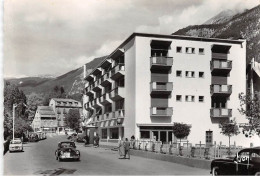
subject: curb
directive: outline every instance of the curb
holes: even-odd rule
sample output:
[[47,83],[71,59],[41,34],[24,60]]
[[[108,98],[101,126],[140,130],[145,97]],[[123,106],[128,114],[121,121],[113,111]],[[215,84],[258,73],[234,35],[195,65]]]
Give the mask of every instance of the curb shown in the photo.
[[[212,160],[207,160],[195,158],[191,158],[185,157],[177,156],[166,154],[157,153],[146,151],[139,150],[135,150],[131,149],[130,152],[131,155],[142,157],[150,159],[165,161],[169,162],[176,163],[188,166],[197,168],[206,169],[210,171],[211,161]],[[100,147],[105,148],[107,148],[111,149],[115,148],[114,146],[102,145],[100,145]]]

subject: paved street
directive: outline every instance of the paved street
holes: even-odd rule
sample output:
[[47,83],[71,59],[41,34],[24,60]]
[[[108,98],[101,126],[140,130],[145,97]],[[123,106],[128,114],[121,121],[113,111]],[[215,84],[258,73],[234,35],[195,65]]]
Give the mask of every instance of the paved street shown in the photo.
[[55,152],[58,142],[66,140],[66,136],[53,136],[37,143],[29,143],[24,145],[24,152],[18,153],[11,153],[7,152],[4,156],[4,175],[118,175],[189,175],[209,175],[209,170],[194,168],[178,164],[162,161],[143,158],[135,156],[131,156],[131,160],[125,159],[119,159],[118,152],[102,148],[84,147],[83,144],[77,143],[77,149],[79,149],[81,153],[81,161],[79,162],[74,161],[58,162],[55,158],[54,152]]

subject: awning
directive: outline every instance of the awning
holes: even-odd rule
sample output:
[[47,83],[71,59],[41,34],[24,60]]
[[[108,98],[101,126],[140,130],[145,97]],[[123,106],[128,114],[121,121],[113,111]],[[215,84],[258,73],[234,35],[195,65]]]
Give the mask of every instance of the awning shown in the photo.
[[173,41],[169,41],[155,40],[151,40],[150,46],[152,47],[150,48],[164,48],[168,49],[170,46],[172,42]]
[[217,44],[213,44],[211,50],[213,51],[211,52],[218,53],[228,53],[228,52],[231,47],[230,45],[223,45]]

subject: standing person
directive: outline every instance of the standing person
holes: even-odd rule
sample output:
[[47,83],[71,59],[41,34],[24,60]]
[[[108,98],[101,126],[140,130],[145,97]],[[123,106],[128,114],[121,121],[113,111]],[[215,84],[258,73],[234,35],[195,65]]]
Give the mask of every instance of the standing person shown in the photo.
[[128,158],[130,161],[130,141],[129,143],[128,138],[125,138],[124,147],[125,152],[124,157],[125,158],[126,158],[126,154],[128,154]]
[[133,135],[132,134],[131,139],[132,148],[135,149],[135,136]]
[[96,134],[96,146],[99,147],[99,136],[100,135]]
[[86,133],[85,140],[85,145],[88,145],[89,143],[89,138],[87,134]]
[[125,155],[124,144],[124,138],[123,138],[120,140],[119,141],[118,149],[119,153],[119,157],[124,156]]

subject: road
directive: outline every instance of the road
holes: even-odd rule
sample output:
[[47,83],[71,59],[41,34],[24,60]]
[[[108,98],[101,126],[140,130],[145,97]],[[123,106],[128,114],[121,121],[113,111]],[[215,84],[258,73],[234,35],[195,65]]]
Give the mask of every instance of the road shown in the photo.
[[49,137],[45,140],[40,141],[36,143],[29,143],[24,145],[24,152],[12,153],[7,152],[4,156],[4,175],[12,176],[15,175],[38,175],[42,176],[73,175],[96,175],[100,176],[104,175],[108,176],[133,175],[201,175],[209,175],[209,170],[199,169],[169,162],[150,159],[135,156],[131,156],[131,160],[125,159],[119,159],[118,152],[103,148],[85,147],[81,143],[76,143],[78,149],[81,153],[81,161],[71,161],[58,162],[55,158],[54,153],[57,147],[58,142],[62,141],[66,141],[66,136],[52,136],[54,137]]

